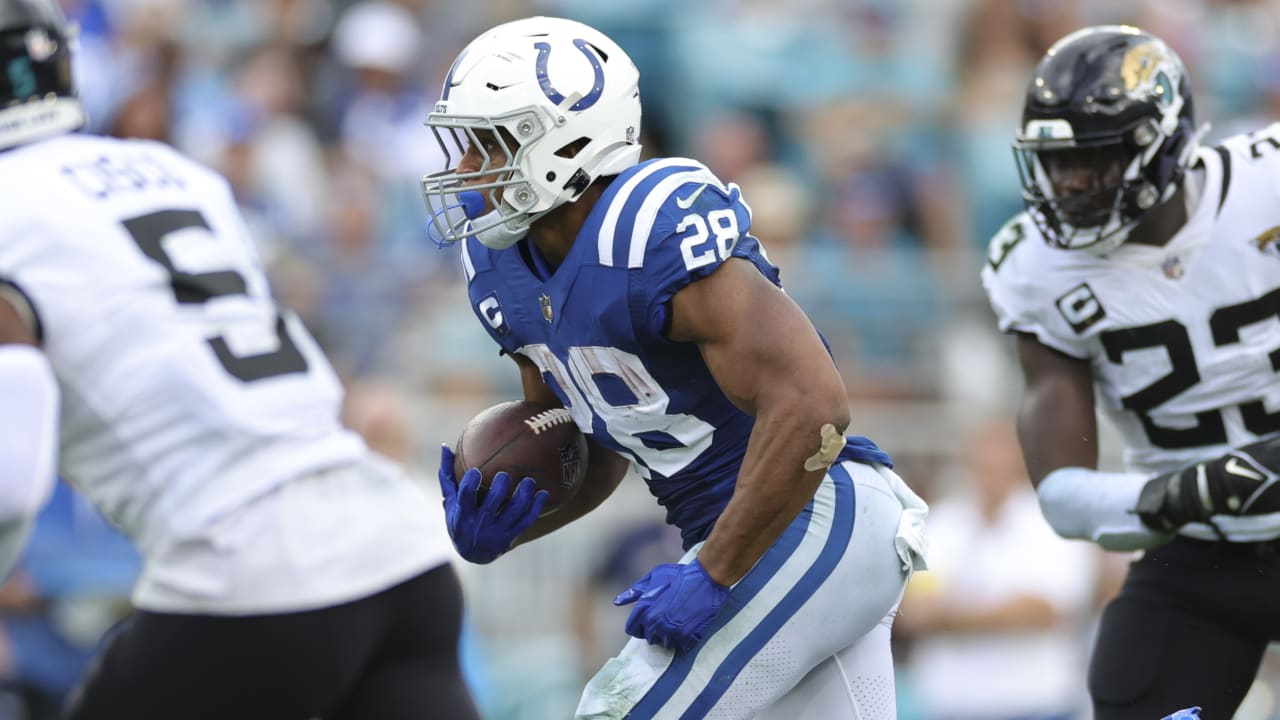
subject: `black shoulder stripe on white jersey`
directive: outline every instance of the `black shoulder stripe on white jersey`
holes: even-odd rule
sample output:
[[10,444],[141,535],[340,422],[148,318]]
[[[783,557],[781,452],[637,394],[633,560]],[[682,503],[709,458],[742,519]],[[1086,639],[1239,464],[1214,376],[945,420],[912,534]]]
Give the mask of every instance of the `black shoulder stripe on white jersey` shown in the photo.
[[0,299],[7,301],[32,331],[38,343],[42,343],[44,338],[43,323],[34,303],[28,293],[15,282],[0,275]]
[[1213,146],[1213,149],[1219,156],[1221,163],[1221,177],[1219,201],[1217,207],[1217,214],[1220,214],[1225,203],[1232,176],[1231,154],[1223,145]]

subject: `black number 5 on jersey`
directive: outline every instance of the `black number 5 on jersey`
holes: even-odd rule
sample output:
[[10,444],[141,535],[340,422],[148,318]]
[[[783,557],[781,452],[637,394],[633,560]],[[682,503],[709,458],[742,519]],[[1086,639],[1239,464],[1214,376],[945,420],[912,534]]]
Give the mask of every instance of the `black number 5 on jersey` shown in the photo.
[[[249,294],[244,276],[232,270],[197,273],[188,273],[178,269],[165,248],[163,241],[169,234],[185,229],[197,228],[212,232],[203,214],[194,210],[163,210],[126,220],[122,224],[144,254],[170,272],[171,285],[176,301],[181,304],[203,303],[217,297]],[[308,368],[306,359],[289,336],[284,317],[278,311],[275,315],[275,333],[279,343],[278,350],[266,353],[241,356],[235,355],[222,335],[206,339],[218,360],[228,373],[245,383],[286,374],[307,372]]]

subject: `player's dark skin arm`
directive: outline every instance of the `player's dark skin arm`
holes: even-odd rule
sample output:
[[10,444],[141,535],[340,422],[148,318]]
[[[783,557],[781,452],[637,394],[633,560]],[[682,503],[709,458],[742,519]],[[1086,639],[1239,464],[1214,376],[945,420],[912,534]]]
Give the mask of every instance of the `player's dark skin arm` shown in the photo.
[[1026,466],[1033,485],[1038,486],[1045,476],[1056,469],[1070,466],[1096,469],[1098,459],[1097,430],[1091,369],[1089,362],[1069,357],[1042,344],[1033,336],[1020,333],[1017,337],[1017,350],[1025,381],[1025,388],[1017,422],[1018,433]]
[[[516,540],[515,545],[528,542],[554,531],[594,510],[614,491],[624,476],[629,463],[616,453],[588,440],[588,466],[581,486],[577,493],[553,513],[538,520]],[[520,354],[512,356],[520,368],[522,385],[526,399],[558,407],[563,405],[559,399],[544,382],[540,371],[532,361]]]
[[728,586],[745,575],[810,501],[825,473],[825,469],[806,471],[804,465],[821,447],[821,428],[829,423],[841,434],[850,422],[845,385],[818,334],[802,310],[746,260],[731,258],[712,274],[681,289],[672,299],[671,340],[696,343],[707,365],[722,391],[740,409],[755,416],[755,424],[731,499],[699,553],[699,560],[713,580]]
[[0,344],[23,344],[38,346],[34,330],[30,327],[10,301],[4,297],[0,295]]

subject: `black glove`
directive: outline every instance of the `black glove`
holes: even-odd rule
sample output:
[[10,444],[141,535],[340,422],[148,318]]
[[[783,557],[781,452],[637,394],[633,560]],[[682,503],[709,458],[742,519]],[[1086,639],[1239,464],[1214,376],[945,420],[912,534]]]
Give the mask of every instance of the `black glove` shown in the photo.
[[1215,515],[1244,516],[1273,514],[1280,511],[1280,435],[1231,450],[1223,456],[1155,477],[1146,483],[1141,492],[1135,511],[1145,525],[1159,531],[1171,531],[1193,522],[1213,524],[1210,518]]

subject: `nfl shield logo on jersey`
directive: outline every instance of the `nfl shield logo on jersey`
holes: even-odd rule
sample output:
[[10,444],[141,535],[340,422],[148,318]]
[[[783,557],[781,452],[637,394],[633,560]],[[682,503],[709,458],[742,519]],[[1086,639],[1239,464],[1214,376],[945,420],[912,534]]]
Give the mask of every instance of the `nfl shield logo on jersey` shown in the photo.
[[549,323],[553,322],[554,316],[551,299],[547,294],[541,294],[538,299],[544,319]]
[[1175,280],[1184,276],[1185,270],[1178,256],[1169,256],[1162,264],[1162,269],[1167,278]]

